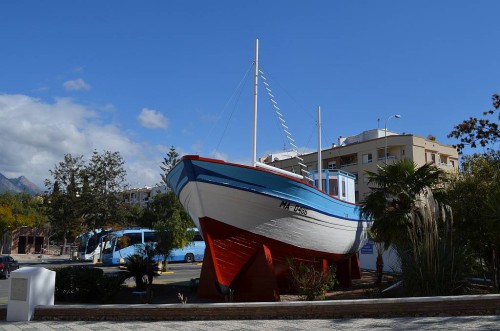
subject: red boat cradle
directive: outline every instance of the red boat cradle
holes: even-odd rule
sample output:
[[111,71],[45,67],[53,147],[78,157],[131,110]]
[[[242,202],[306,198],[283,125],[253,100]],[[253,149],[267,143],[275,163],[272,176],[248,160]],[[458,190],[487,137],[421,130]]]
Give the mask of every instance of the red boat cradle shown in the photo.
[[240,229],[209,218],[201,218],[200,223],[206,244],[205,252],[198,290],[198,296],[217,300],[244,301],[280,301],[280,289],[289,287],[287,276],[288,271],[287,258],[298,259],[316,263],[320,262],[324,271],[330,265],[335,264],[337,272],[336,276],[342,286],[349,286],[352,279],[359,279],[361,275],[359,261],[356,254],[350,257],[302,249],[294,246]]

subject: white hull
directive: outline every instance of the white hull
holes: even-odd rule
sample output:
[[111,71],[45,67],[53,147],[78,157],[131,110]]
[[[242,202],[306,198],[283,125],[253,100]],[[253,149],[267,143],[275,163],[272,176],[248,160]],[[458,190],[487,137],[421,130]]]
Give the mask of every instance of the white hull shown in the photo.
[[[304,208],[294,211],[295,206],[290,205],[287,210],[281,199],[249,191],[224,186],[201,182],[189,182],[182,190],[179,196],[180,200],[200,230],[199,218],[208,217],[231,226],[294,246],[298,248],[333,254],[351,254],[357,252],[364,243],[367,226],[367,222],[356,222],[332,216],[326,215],[316,211]],[[347,218],[356,215],[343,215]]]

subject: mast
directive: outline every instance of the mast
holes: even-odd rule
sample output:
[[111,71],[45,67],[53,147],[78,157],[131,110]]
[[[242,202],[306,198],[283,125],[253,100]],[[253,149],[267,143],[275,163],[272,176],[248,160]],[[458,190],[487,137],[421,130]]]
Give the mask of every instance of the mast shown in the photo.
[[317,165],[318,177],[318,184],[317,189],[322,190],[322,164],[321,143],[321,116],[320,107],[319,105],[317,109],[318,123],[318,149],[317,153],[318,157]]
[[259,72],[258,59],[259,41],[257,38],[255,41],[255,50],[254,73],[254,84],[253,107],[253,127],[252,160],[252,166],[256,167],[257,161],[257,118],[258,84],[258,76]]

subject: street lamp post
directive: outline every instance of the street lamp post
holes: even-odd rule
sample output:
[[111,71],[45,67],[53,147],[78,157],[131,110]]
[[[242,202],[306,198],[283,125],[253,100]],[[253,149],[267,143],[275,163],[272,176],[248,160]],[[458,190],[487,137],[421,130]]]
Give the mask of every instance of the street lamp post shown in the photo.
[[401,118],[401,115],[397,114],[396,114],[388,117],[385,122],[384,136],[385,140],[385,144],[384,159],[385,167],[387,164],[387,126],[388,120],[394,117],[395,118]]

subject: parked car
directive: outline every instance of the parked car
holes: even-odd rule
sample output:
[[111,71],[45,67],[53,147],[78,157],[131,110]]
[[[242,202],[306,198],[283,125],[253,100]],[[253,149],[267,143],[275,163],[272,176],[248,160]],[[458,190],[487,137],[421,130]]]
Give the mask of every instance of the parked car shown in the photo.
[[10,256],[0,256],[0,277],[7,279],[9,277],[11,272],[17,269],[19,269],[19,263]]

